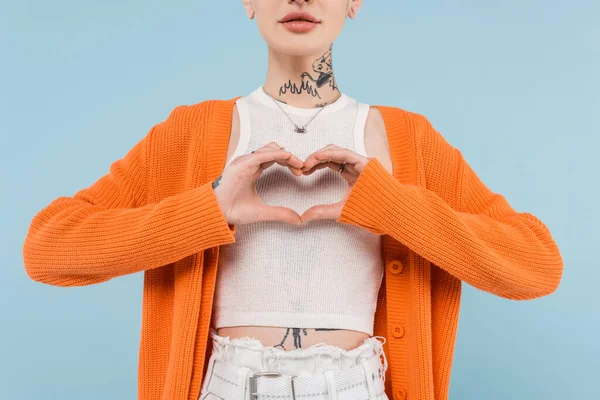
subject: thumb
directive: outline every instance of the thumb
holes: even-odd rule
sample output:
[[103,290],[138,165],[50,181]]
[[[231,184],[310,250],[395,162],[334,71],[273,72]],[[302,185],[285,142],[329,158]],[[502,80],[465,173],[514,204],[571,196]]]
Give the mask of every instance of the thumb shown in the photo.
[[309,208],[302,214],[301,218],[302,224],[311,220],[337,218],[337,204],[326,204],[324,205],[317,205]]
[[259,209],[257,220],[257,222],[262,221],[277,221],[289,223],[297,225],[301,225],[301,220],[299,215],[293,210],[289,208],[281,206],[274,206],[262,205]]

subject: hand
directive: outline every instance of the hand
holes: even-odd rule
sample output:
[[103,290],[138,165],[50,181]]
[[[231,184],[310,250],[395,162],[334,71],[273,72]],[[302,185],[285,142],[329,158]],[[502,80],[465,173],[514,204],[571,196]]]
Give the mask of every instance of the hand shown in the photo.
[[341,167],[342,163],[346,163],[344,169],[341,174],[348,184],[346,190],[342,199],[335,203],[318,205],[311,207],[304,212],[301,217],[302,223],[312,220],[323,219],[338,218],[352,188],[358,177],[370,159],[348,149],[332,144],[328,144],[325,148],[318,150],[310,155],[304,162],[302,169],[304,176],[311,175],[314,171],[324,168],[329,168],[337,173]]
[[289,168],[294,175],[302,176],[303,161],[288,151],[281,149],[279,144],[272,142],[248,154],[239,156],[232,160],[222,173],[213,183],[214,191],[222,211],[229,224],[244,224],[263,221],[279,221],[300,225],[301,221],[300,216],[293,210],[287,207],[266,205],[260,199],[256,189],[255,183],[265,169],[276,163]]

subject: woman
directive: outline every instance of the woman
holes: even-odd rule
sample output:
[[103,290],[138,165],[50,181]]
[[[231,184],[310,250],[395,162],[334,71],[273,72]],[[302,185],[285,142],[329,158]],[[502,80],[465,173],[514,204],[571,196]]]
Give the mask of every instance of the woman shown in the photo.
[[264,84],[245,96],[176,107],[165,121],[160,122],[98,181],[70,197],[59,197],[33,218],[23,249],[26,272],[36,281],[59,286],[80,286],[103,282],[118,276],[144,271],[144,303],[139,365],[139,399],[240,399],[268,398],[447,399],[462,280],[484,291],[509,299],[532,299],[552,293],[559,285],[563,268],[562,257],[547,227],[531,213],[517,213],[502,196],[489,190],[457,151],[422,116],[396,107],[368,106],[340,92],[332,69],[332,45],[347,17],[354,18],[361,5],[361,0],[296,1],[242,0],[249,18],[254,18],[269,48],[268,72]]

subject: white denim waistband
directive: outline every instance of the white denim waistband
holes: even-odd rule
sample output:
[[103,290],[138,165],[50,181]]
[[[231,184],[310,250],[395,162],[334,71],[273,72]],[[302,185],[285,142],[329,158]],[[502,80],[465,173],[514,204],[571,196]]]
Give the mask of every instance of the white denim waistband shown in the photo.
[[376,356],[380,358],[381,364],[381,373],[384,379],[388,365],[386,356],[383,350],[383,345],[387,340],[382,336],[373,336],[366,339],[358,347],[348,350],[324,343],[318,343],[305,348],[289,350],[264,345],[260,340],[250,337],[232,338],[218,335],[216,330],[210,327],[210,335],[212,342],[213,357],[255,371],[280,372],[284,374],[298,376],[319,373],[329,370],[345,370],[359,364],[364,360]]

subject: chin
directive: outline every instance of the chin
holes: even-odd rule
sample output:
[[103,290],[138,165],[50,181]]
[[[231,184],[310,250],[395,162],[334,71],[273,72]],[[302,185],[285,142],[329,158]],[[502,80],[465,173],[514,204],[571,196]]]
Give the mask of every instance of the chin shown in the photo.
[[298,35],[288,33],[279,37],[278,37],[276,41],[271,41],[270,46],[279,52],[294,56],[313,56],[327,46],[328,41],[315,41],[313,36],[305,35],[302,37],[298,37]]

